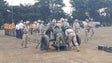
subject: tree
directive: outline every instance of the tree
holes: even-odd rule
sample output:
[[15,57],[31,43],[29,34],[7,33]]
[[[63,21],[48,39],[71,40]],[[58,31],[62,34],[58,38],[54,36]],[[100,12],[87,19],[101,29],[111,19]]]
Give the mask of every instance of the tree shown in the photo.
[[3,24],[5,20],[5,18],[8,18],[4,16],[8,15],[7,14],[7,5],[6,1],[2,0],[0,0],[0,26],[3,25]]
[[[110,19],[111,14],[111,10],[109,9],[112,9],[111,3],[112,5],[112,0],[71,0],[71,4],[74,6],[72,7],[76,9],[75,10],[73,13],[73,16],[75,20],[76,18],[81,20],[85,20],[87,18],[92,18],[97,21],[99,21],[103,23],[110,23],[112,20],[110,20],[111,18]],[[101,16],[99,12],[97,12],[103,8],[106,8],[105,12],[106,14],[106,16]],[[109,11],[106,11],[107,10]]]
[[[14,18],[13,18],[15,23],[16,23],[20,20],[28,21],[26,20],[28,20],[32,22],[38,20],[40,17],[40,13],[38,12],[38,8],[33,5],[24,5],[20,4],[20,6],[13,6],[13,11]],[[9,9],[10,11],[12,6],[11,5]],[[12,20],[10,18],[7,19]],[[10,13],[9,15],[11,15]]]
[[46,21],[46,22],[52,20],[53,18],[58,19],[62,18],[60,17],[65,17],[65,14],[63,10],[62,9],[62,8],[64,5],[62,1],[63,0],[37,0],[39,1],[34,4],[35,5],[30,5],[26,4],[28,5],[24,5],[20,4],[19,6],[8,6],[7,10],[9,11],[6,12],[6,16],[5,13],[3,16],[7,17],[4,19],[8,22],[12,22],[12,17],[11,17],[13,14],[13,20],[16,24],[20,19],[21,21],[21,19],[25,21],[28,20],[34,22],[32,21],[37,21],[39,19]]
[[62,9],[62,8],[64,5],[62,1],[63,0],[38,0],[38,2],[34,5],[37,5],[39,9],[39,11],[43,20],[49,19],[52,20],[54,18],[59,19],[60,17],[64,17],[64,13]]
[[88,0],[71,0],[71,3],[72,5],[75,10],[73,13],[73,15],[74,19],[78,19],[83,20],[88,17],[85,15],[86,14],[84,13],[88,11],[88,7],[87,6]]

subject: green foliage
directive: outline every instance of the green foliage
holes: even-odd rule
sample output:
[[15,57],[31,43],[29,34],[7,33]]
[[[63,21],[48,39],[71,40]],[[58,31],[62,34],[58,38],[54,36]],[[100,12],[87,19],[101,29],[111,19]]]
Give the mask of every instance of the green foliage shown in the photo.
[[[99,21],[103,23],[112,24],[112,21],[110,16],[112,16],[112,14],[110,13],[112,13],[110,9],[112,9],[112,5],[110,4],[112,4],[112,0],[71,0],[71,3],[75,9],[74,13],[73,11],[73,16],[75,20],[76,18],[81,20],[85,20],[87,18],[92,18],[96,21]],[[107,15],[105,16],[101,16],[99,12],[98,11],[99,9],[103,9],[101,8],[105,8],[107,9],[103,12],[106,12]],[[88,15],[85,13],[88,12]]]
[[[87,18],[92,18],[96,21],[100,21],[103,24],[107,25],[111,25],[112,23],[112,0],[71,0],[72,7],[75,9],[73,12],[72,16],[74,17],[72,19],[71,16],[65,15],[64,10],[63,12],[62,8],[64,5],[63,1],[62,3],[63,0],[36,0],[39,2],[37,2],[33,5],[22,5],[22,4],[19,6],[8,6],[8,5],[4,0],[0,0],[0,27],[3,23],[7,22],[11,23],[12,21],[12,14],[13,16],[13,21],[16,22],[17,22],[22,19],[25,21],[27,20],[32,21],[32,22],[37,20],[40,19],[45,21],[46,22],[52,20],[54,18],[58,20],[62,17],[67,18],[71,21],[68,22],[71,22],[76,19],[83,20],[85,20]],[[106,13],[106,16],[100,15],[101,14],[97,11],[100,9],[103,9],[101,8],[106,8],[104,12]],[[88,11],[88,15],[87,13]]]
[[5,20],[6,14],[7,16],[6,12],[7,13],[6,11],[7,9],[7,5],[6,1],[2,0],[0,0],[0,26],[4,24],[3,23]]
[[49,19],[52,20],[54,18],[59,19],[59,18],[64,16],[64,12],[63,12],[62,8],[64,5],[62,1],[63,0],[38,0],[38,1],[35,6],[38,6],[39,10],[41,14],[42,19],[45,20],[47,19],[48,21]]
[[[34,22],[32,21],[37,21],[39,19],[46,21],[51,20],[54,18],[58,19],[65,16],[63,11],[62,8],[64,5],[62,1],[63,0],[56,1],[58,0],[38,0],[38,2],[37,2],[33,5],[22,5],[22,4],[19,6],[13,6],[13,12],[14,18],[13,16],[14,22],[17,22],[22,19],[25,21],[28,20]],[[6,21],[13,19],[11,18],[12,12],[9,12],[8,15],[8,19],[7,17]],[[11,7],[10,5],[8,10],[12,11],[12,5]]]

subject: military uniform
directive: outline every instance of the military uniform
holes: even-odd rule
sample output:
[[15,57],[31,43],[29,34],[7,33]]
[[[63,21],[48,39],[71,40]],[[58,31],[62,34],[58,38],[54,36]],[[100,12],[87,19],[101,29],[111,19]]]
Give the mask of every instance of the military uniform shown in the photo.
[[29,21],[27,21],[24,25],[22,30],[23,34],[22,38],[23,42],[22,40],[22,47],[23,45],[26,49],[27,45],[28,39],[30,39],[29,33],[30,35],[30,29],[28,23],[29,25]]
[[75,22],[73,24],[73,30],[76,32],[74,33],[78,33],[80,29],[80,25],[78,21],[79,20],[75,20]]

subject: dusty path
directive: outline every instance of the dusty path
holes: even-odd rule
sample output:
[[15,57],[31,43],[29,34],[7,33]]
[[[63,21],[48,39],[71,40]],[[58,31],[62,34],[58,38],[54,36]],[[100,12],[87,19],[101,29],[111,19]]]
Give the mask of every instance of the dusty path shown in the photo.
[[81,32],[82,43],[80,49],[81,47],[81,51],[80,52],[76,52],[76,50],[64,51],[59,52],[55,51],[48,51],[50,52],[42,51],[38,50],[40,49],[35,49],[35,44],[37,43],[31,42],[28,44],[28,48],[23,48],[20,46],[21,40],[17,39],[14,37],[5,36],[3,35],[3,31],[0,31],[0,63],[112,63],[112,53],[110,53],[103,51],[99,51],[98,52],[97,47],[99,44],[103,44],[107,45],[112,46],[112,27],[107,27],[105,28],[100,28],[96,29],[94,37],[90,39],[88,43],[83,42],[84,38],[83,29]]

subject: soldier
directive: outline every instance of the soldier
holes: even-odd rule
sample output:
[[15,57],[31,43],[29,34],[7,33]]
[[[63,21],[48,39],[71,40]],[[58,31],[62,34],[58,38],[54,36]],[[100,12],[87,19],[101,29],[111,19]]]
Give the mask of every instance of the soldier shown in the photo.
[[66,27],[70,27],[70,26],[67,19],[63,19],[61,20],[62,24],[62,30],[64,35],[65,35],[65,31]]
[[89,36],[90,29],[89,22],[90,22],[87,18],[84,23],[82,24],[84,24],[85,36],[85,42],[88,42],[89,38]]
[[34,23],[35,24],[33,30],[34,41],[37,42],[39,41],[39,31],[38,26],[39,28],[39,24],[36,20]]
[[65,31],[65,34],[67,38],[68,42],[66,43],[68,43],[68,47],[72,47],[71,44],[72,44],[77,47],[77,51],[79,52],[79,45],[77,39],[76,34],[73,29],[69,28],[68,27]]
[[50,25],[53,29],[56,25],[56,19],[53,19]]
[[55,41],[56,39],[56,37],[57,33],[61,33],[62,32],[61,25],[62,27],[61,21],[57,21],[56,26],[55,25],[53,32]]
[[80,32],[80,23],[79,25],[78,19],[75,19],[74,23],[73,24],[73,30],[74,30],[76,34]]
[[34,32],[36,32],[34,34],[38,37],[36,38],[35,38],[37,42],[40,41],[41,35],[43,32],[45,27],[42,21],[41,20],[37,20],[39,21],[35,22]]
[[69,28],[70,24],[68,23],[68,19],[63,19],[65,20],[61,20],[63,21],[63,25],[61,26],[65,27],[68,26]]
[[91,33],[91,37],[90,35],[91,38],[94,34],[95,24],[92,18],[91,17],[89,24],[90,29]]
[[34,25],[33,29],[34,33],[38,32],[38,24],[36,20],[34,23]]
[[46,33],[49,37],[51,40],[53,37],[53,31],[56,25],[56,19],[53,19],[49,26],[47,26],[46,31]]
[[29,39],[30,30],[29,25],[29,21],[26,21],[24,24],[22,31],[23,32],[23,36],[21,45],[26,48],[27,48],[27,43]]
[[42,34],[43,31],[45,26],[44,25],[42,21],[40,20],[38,20],[39,25],[38,30],[39,28],[39,34]]
[[61,21],[57,21],[56,26],[58,26],[60,29],[62,26],[62,22]]

